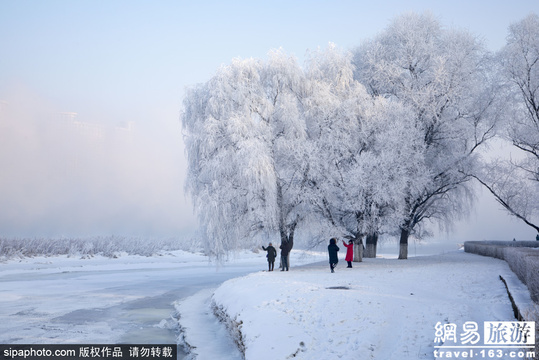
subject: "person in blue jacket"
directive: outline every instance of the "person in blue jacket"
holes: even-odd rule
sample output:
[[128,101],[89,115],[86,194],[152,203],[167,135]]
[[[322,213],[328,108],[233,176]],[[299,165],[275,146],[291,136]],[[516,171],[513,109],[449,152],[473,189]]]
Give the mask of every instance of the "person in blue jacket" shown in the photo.
[[334,270],[338,262],[338,254],[339,248],[336,244],[336,241],[337,242],[335,238],[331,238],[333,239],[330,239],[330,243],[328,246],[329,261],[331,272],[334,273]]

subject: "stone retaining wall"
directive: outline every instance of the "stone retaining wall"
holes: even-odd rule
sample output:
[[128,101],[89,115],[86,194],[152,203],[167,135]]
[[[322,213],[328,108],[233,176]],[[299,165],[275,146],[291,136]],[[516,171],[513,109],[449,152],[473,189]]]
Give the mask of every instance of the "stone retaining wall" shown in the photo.
[[534,302],[539,303],[539,241],[467,241],[464,246],[466,252],[492,257],[504,260],[508,263],[511,269],[518,277],[529,289],[531,298]]

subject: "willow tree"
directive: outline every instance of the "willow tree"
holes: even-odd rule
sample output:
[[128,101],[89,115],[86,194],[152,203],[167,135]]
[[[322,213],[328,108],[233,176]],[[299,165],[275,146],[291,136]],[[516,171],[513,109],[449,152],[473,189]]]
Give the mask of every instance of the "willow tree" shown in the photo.
[[208,82],[195,86],[187,91],[181,116],[188,159],[186,190],[192,198],[208,252],[218,257],[232,250],[251,246],[269,236],[279,234],[281,242],[292,245],[295,229],[302,216],[303,199],[302,194],[306,185],[306,128],[301,103],[301,97],[304,91],[304,76],[295,59],[279,51],[273,51],[266,62],[254,59],[234,60],[230,65],[222,66]]

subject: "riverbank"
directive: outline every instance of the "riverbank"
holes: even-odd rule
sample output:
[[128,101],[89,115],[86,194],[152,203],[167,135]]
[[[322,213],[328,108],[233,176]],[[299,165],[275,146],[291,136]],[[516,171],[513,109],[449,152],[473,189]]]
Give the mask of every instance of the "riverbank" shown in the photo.
[[[521,299],[527,299],[532,304],[526,288],[503,261],[456,251],[440,255],[417,257],[404,261],[393,259],[367,259],[348,270],[342,260],[335,273],[330,273],[329,266],[325,262],[303,267],[294,267],[288,272],[259,272],[227,281],[208,296],[206,313],[213,309],[229,327],[228,332],[234,334],[234,340],[247,360],[256,359],[334,359],[355,356],[372,359],[433,359],[435,352],[445,349],[434,346],[448,346],[449,341],[436,341],[436,327],[454,323],[457,329],[455,346],[463,345],[460,337],[465,323],[477,324],[480,340],[474,346],[484,345],[484,327],[486,321],[515,321],[510,301],[500,275],[508,280]],[[200,360],[209,359],[204,348],[208,341],[203,331],[193,335],[198,328],[194,310],[189,321],[183,324],[185,337]],[[187,301],[180,304],[184,311],[193,310]],[[465,350],[480,351],[477,347]]]

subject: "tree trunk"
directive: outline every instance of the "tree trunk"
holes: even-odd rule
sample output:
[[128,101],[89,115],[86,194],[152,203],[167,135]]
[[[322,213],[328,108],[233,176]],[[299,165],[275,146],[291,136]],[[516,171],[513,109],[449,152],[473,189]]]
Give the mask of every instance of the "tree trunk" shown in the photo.
[[398,259],[407,259],[408,255],[408,246],[409,230],[404,228],[401,228],[400,242],[399,255]]
[[[286,258],[289,269],[290,267],[290,253],[293,247],[294,241],[294,237],[295,229],[297,225],[297,219],[296,221],[289,225],[288,226],[284,226],[284,224],[280,224],[280,228],[281,246],[286,247],[286,248],[288,252]],[[281,268],[283,268],[284,263],[283,265],[281,262]]]
[[363,256],[363,243],[361,237],[354,239],[354,248],[353,246],[354,252],[354,262],[362,262]]
[[290,253],[288,253],[287,258],[287,262],[289,269],[290,267]]
[[376,258],[377,245],[378,235],[377,233],[373,233],[366,236],[366,245],[364,257],[369,258]]

